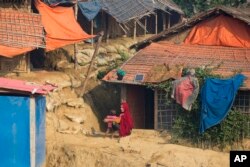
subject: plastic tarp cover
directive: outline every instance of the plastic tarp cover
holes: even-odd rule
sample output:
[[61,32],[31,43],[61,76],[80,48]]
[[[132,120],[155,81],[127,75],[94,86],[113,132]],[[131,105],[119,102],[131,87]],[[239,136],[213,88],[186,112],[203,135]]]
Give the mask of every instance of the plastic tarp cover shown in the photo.
[[239,88],[242,84],[245,78],[245,76],[241,74],[238,74],[233,77],[228,79],[211,79],[211,78],[206,80],[204,85],[201,90],[201,104],[202,102],[201,111],[200,133],[202,133],[207,129],[213,126],[218,124],[226,117],[232,106],[237,92]]
[[69,6],[67,5],[71,6],[75,4],[75,1],[73,0],[44,0],[42,1],[50,6],[54,6],[63,5]]
[[36,166],[39,167],[44,165],[45,163],[45,147],[46,149],[45,142],[45,114],[46,98],[43,96],[38,96],[35,98],[36,110]]
[[194,27],[193,28],[183,43],[187,44],[211,45],[218,46],[228,46],[233,47],[250,48],[250,26],[243,22],[239,20],[232,18],[228,16],[221,15],[216,18],[213,18],[209,20],[203,22],[199,24]]
[[78,5],[83,15],[90,21],[94,19],[97,15],[101,9],[100,3],[96,1],[93,1],[89,2],[79,2]]
[[0,55],[6,57],[12,58],[12,57],[26,53],[34,49],[35,48],[19,48],[9,47],[1,45],[0,46]]
[[4,95],[0,94],[0,123],[1,123],[0,128],[1,135],[0,136],[0,166],[5,167],[30,167],[30,141],[29,114],[30,102],[29,97],[23,96],[18,96]]
[[48,6],[39,0],[36,0],[36,1],[35,5],[42,17],[42,23],[45,29],[46,33],[46,50],[49,51],[59,48],[63,46],[79,42],[87,39],[92,38],[92,36],[83,31],[79,24],[77,22],[74,15],[73,7],[63,7],[59,6],[52,8]]

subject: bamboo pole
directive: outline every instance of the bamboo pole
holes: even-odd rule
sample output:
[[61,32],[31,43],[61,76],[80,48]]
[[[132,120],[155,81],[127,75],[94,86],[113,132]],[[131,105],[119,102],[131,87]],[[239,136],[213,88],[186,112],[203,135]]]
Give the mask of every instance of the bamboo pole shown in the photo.
[[28,53],[24,55],[26,58],[26,62],[27,66],[26,67],[27,73],[30,73],[31,69],[31,62],[30,57],[30,53]]
[[158,93],[156,88],[154,91],[154,128],[155,130],[158,129]]
[[[93,30],[94,32],[93,28],[94,30],[93,24],[93,20],[91,20],[91,36],[93,36]],[[93,42],[93,38],[91,42],[91,43],[93,47],[94,40]]]
[[171,25],[170,18],[170,14],[168,14],[168,30],[171,26],[170,23]]
[[144,36],[146,36],[147,32],[147,17],[146,15],[144,22],[145,29],[144,30]]
[[158,32],[158,16],[156,12],[155,17],[155,34],[159,33]]
[[136,20],[134,20],[134,28],[133,39],[136,40]]
[[[78,46],[76,42],[74,45],[74,68],[76,71],[78,64],[77,58],[78,50]],[[74,7],[75,11],[74,10],[75,13],[75,17],[77,21],[78,9],[77,1]]]
[[163,25],[163,32],[166,28],[166,13],[162,13]]
[[104,34],[104,32],[102,31],[99,36],[98,39],[95,49],[94,53],[91,60],[90,64],[88,68],[87,73],[85,80],[83,84],[83,86],[82,90],[80,94],[82,97],[85,93],[85,91],[87,83],[89,76],[90,73],[94,62],[96,56],[97,56],[101,41],[102,41],[102,38]]
[[110,20],[110,15],[109,17],[106,13],[106,18],[107,16],[106,21],[107,21],[106,26],[107,30],[106,28],[106,42],[108,43],[109,42],[110,30],[110,25],[111,21]]

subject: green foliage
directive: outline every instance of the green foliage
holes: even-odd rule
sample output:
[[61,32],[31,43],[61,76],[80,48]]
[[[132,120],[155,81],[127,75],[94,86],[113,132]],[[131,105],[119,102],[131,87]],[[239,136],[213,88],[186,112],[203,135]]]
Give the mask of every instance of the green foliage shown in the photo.
[[237,7],[241,4],[245,3],[248,0],[174,0],[174,2],[180,6],[186,15],[186,16],[190,17],[196,13],[201,12],[213,7],[220,5],[230,6]]
[[120,51],[119,49],[118,53],[121,57],[121,61],[123,61],[123,62],[127,60],[128,60],[129,56],[127,52],[123,51]]

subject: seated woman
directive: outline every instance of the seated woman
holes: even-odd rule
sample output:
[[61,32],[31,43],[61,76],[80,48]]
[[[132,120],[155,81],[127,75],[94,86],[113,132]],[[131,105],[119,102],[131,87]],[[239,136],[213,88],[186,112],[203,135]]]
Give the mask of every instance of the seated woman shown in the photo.
[[115,110],[111,110],[109,115],[106,116],[104,120],[105,124],[106,122],[108,127],[107,128],[106,135],[111,132],[117,131],[119,130],[120,116],[119,118],[116,114],[116,111]]

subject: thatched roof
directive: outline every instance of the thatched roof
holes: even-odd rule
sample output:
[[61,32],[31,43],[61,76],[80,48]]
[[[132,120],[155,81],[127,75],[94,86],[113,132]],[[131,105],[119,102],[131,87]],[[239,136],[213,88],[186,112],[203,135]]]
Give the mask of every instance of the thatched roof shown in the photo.
[[250,25],[250,7],[242,8],[236,8],[220,6],[219,7],[213,8],[205,12],[200,13],[194,16],[186,21],[180,22],[182,23],[177,24],[169,29],[167,29],[164,31],[147,39],[135,44],[130,47],[140,49],[146,46],[152,42],[156,42],[164,39],[165,38],[166,38],[184,31],[207,19],[221,14],[225,14],[238,19],[244,22],[249,25]]

